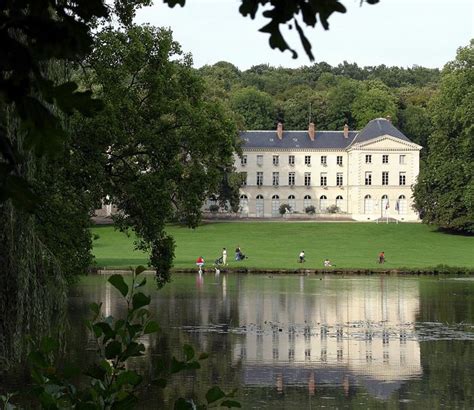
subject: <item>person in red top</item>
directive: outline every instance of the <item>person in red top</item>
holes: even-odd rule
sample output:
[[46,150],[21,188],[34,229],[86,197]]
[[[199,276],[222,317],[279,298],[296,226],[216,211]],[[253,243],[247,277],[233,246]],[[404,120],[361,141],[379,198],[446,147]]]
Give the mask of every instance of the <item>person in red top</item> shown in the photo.
[[383,250],[379,255],[379,263],[382,264],[385,262],[385,256]]
[[205,262],[202,256],[199,256],[196,261],[196,265],[197,265],[199,269],[199,273],[202,273],[202,266],[203,266]]

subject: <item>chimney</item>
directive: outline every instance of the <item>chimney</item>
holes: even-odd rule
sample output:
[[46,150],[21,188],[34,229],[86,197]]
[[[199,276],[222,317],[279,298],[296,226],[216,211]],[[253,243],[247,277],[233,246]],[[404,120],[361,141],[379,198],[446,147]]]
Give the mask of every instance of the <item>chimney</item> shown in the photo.
[[315,135],[315,124],[312,122],[309,123],[308,133],[311,140],[312,141],[314,141]]
[[348,124],[345,124],[344,126],[343,135],[344,133],[344,138],[348,138],[349,133],[349,129]]
[[280,122],[278,122],[277,127],[277,137],[281,140],[282,140],[283,134],[283,124]]
[[386,118],[387,121],[391,123],[391,116],[389,115],[387,115]]

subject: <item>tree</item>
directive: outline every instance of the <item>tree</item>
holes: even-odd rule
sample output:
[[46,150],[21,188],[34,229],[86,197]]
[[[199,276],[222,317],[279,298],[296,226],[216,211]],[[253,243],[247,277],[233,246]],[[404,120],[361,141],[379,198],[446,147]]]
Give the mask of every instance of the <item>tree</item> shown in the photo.
[[200,220],[202,203],[208,195],[217,194],[222,202],[228,200],[234,207],[238,202],[238,185],[232,176],[234,156],[237,146],[237,129],[230,113],[216,101],[206,101],[204,83],[192,68],[192,59],[187,55],[182,55],[179,44],[172,40],[171,31],[145,26],[131,26],[123,31],[109,28],[98,35],[94,50],[85,62],[87,76],[85,80],[91,88],[98,90],[98,95],[104,103],[104,109],[92,119],[79,118],[74,127],[76,141],[81,152],[88,152],[87,160],[101,164],[101,168],[93,177],[102,181],[103,197],[107,196],[120,210],[115,220],[122,230],[133,229],[137,235],[136,247],[151,254],[150,265],[156,268],[159,285],[168,281],[174,246],[173,239],[166,234],[165,224],[171,220],[176,220],[194,228]]
[[251,87],[247,87],[236,91],[231,95],[231,108],[238,114],[242,116],[245,128],[258,130],[263,129],[271,129],[275,126],[276,111],[272,97],[268,94]]
[[366,82],[365,84],[366,88],[356,97],[352,106],[352,113],[357,122],[357,127],[362,128],[370,121],[376,118],[390,116],[393,122],[397,123],[397,108],[395,99],[386,86],[378,82]]
[[474,160],[474,40],[471,40],[470,45],[459,49],[455,60],[447,64],[442,71],[439,95],[435,99],[431,112],[434,130],[428,141],[429,153],[425,163],[421,170],[418,181],[414,191],[415,205],[425,223],[434,224],[446,229],[468,233],[474,233],[474,169],[472,165]]

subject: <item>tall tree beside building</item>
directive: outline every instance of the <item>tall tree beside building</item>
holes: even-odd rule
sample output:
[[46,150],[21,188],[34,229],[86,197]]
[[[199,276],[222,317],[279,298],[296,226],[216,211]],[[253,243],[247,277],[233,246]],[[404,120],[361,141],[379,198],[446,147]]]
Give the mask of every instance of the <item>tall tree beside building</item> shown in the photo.
[[217,193],[235,205],[238,201],[238,188],[236,180],[232,177],[234,154],[237,148],[237,129],[232,116],[220,103],[206,100],[204,82],[193,68],[190,56],[182,54],[179,44],[173,40],[170,31],[146,26],[131,26],[125,30],[107,29],[98,35],[94,50],[85,63],[88,85],[97,91],[105,106],[99,114],[90,120],[79,119],[75,124],[76,140],[85,159],[102,165],[94,177],[103,179],[104,192],[121,211],[117,217],[117,223],[123,229],[131,228],[137,235],[136,248],[149,252],[151,266],[156,268],[158,281],[162,283],[167,280],[173,256],[173,240],[166,233],[165,224],[172,219],[181,221],[191,227],[196,226],[200,219],[202,203],[208,195]]
[[419,181],[414,191],[416,205],[425,223],[434,224],[447,229],[463,232],[474,233],[474,84],[474,39],[470,45],[459,49],[455,60],[447,64],[443,70],[441,78],[440,91],[432,106],[432,115],[434,130],[429,139],[429,154],[419,176]]

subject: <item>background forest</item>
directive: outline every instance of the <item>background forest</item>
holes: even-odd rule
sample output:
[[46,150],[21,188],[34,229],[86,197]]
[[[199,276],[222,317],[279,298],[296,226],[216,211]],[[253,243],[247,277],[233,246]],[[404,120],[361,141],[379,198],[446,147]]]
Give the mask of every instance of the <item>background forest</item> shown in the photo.
[[242,72],[235,66],[226,62],[220,62],[211,66],[205,66],[197,70],[207,83],[209,95],[222,100],[238,115],[240,127],[246,129],[274,129],[277,121],[283,122],[286,129],[306,130],[309,122],[313,120],[318,130],[341,130],[346,122],[351,129],[361,129],[373,118],[390,116],[394,124],[412,140],[425,147],[421,154],[427,155],[427,139],[432,130],[432,123],[429,111],[430,104],[439,87],[440,70],[418,67],[406,68],[381,66],[359,67],[356,63],[344,62],[335,67],[323,62],[295,69],[258,65]]

